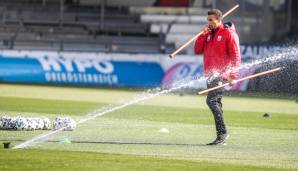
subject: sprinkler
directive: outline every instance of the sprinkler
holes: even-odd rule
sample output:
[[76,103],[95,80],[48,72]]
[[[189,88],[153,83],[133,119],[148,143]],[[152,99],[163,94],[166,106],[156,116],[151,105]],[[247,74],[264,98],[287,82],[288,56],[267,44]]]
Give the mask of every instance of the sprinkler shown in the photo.
[[4,142],[3,145],[4,149],[8,149],[10,146],[10,142]]
[[265,118],[271,118],[272,116],[272,114],[270,113],[266,113],[262,116]]

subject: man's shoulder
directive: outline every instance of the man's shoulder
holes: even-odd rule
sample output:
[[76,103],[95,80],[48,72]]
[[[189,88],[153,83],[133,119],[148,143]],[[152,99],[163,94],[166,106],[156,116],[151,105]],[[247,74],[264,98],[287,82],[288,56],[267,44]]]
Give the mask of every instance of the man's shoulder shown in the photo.
[[238,35],[234,24],[230,22],[226,23],[224,23],[221,31],[224,35],[234,37],[232,36]]
[[223,24],[223,30],[230,33],[236,32],[236,28],[234,24],[231,22],[227,22]]
[[223,28],[221,29],[219,34],[223,35],[221,36],[227,37],[231,36],[233,34],[233,30],[232,30],[228,28]]

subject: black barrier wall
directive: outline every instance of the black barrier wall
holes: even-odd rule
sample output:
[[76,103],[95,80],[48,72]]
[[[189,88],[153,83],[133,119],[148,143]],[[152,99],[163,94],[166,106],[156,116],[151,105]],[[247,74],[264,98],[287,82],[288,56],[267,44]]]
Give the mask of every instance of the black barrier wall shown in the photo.
[[248,87],[248,91],[266,92],[275,93],[286,93],[297,94],[298,96],[298,61],[296,60],[287,60],[283,61],[279,61],[269,65],[265,65],[256,70],[256,73],[264,71],[273,68],[283,66],[286,68],[282,71],[274,74],[270,74],[266,76],[257,78],[250,81]]

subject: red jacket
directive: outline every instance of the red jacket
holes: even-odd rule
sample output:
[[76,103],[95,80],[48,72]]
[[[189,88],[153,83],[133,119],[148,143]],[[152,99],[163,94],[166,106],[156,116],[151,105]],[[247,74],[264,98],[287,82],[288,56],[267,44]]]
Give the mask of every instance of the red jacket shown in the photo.
[[225,23],[227,24],[222,24],[218,27],[215,30],[213,38],[211,32],[204,35],[200,35],[197,39],[195,43],[194,49],[196,54],[204,53],[204,68],[205,76],[209,77],[216,73],[219,73],[221,77],[227,80],[236,78],[240,75],[238,70],[240,66],[241,61],[240,50],[239,39],[237,33],[233,24],[231,23]]

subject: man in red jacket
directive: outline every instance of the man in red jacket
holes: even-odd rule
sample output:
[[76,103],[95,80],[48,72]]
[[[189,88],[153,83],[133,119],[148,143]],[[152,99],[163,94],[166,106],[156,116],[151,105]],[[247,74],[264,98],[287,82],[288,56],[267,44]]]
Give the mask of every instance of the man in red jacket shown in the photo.
[[[222,23],[222,15],[221,11],[217,9],[212,10],[208,11],[208,27],[204,28],[203,33],[197,39],[195,43],[194,49],[196,54],[204,53],[204,72],[207,79],[207,87],[210,88],[218,85],[228,81],[231,85],[235,84],[235,80],[239,75],[239,69],[241,61],[239,39],[233,23]],[[221,89],[208,93],[207,100],[206,100],[209,107],[213,114],[216,126],[217,138],[212,142],[206,145],[216,145],[220,144],[224,145],[229,136],[224,122],[223,114],[222,105],[221,101],[224,89]]]

